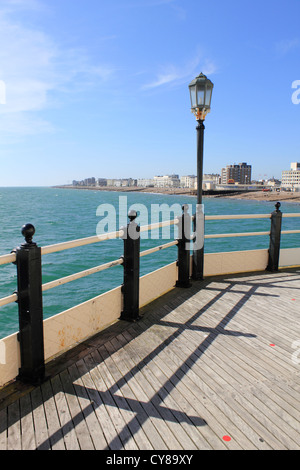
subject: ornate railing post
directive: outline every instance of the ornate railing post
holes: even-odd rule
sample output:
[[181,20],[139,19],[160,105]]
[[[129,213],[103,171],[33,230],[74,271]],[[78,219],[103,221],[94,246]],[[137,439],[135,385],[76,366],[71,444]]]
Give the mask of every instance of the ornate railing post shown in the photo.
[[191,286],[190,277],[190,270],[191,258],[190,254],[191,234],[191,218],[187,211],[188,211],[188,205],[182,205],[183,214],[179,217],[178,232],[178,259],[177,263],[178,267],[178,279],[176,283],[176,287],[187,288]]
[[280,251],[281,230],[282,222],[282,213],[280,210],[281,203],[277,202],[275,205],[276,210],[271,214],[271,230],[270,235],[269,256],[267,270],[273,272],[278,271]]
[[42,277],[41,262],[41,249],[32,240],[35,230],[34,225],[27,224],[22,227],[22,234],[25,238],[25,242],[19,247],[14,250],[16,257],[18,292],[17,290],[18,297],[19,323],[19,332],[18,337],[20,344],[21,365],[17,379],[27,383],[37,384],[43,381],[45,377],[44,348],[43,327]]
[[140,266],[140,227],[136,224],[135,220],[137,216],[137,211],[131,211],[127,214],[131,222],[125,227],[121,227],[124,232],[123,238],[124,242],[124,259],[123,263],[124,271],[124,282],[122,287],[123,297],[123,309],[121,315],[121,320],[130,321],[136,321],[140,318],[139,313],[139,288]]

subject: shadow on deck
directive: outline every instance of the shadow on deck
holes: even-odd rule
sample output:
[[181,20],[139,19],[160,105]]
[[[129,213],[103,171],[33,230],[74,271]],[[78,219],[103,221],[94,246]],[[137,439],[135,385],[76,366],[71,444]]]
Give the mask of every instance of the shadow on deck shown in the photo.
[[300,367],[296,347],[300,348],[300,269],[289,269],[275,273],[256,273],[209,278],[201,282],[195,282],[190,289],[175,289],[141,310],[142,320],[131,324],[120,321],[47,365],[48,380],[39,387],[33,388],[16,382],[0,391],[0,449],[91,449],[124,450],[267,449],[300,449],[299,413],[300,409]]

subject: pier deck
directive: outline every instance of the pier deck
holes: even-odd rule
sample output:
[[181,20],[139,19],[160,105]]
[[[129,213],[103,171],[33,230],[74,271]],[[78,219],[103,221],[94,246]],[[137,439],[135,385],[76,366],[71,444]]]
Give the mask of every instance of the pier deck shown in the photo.
[[26,386],[15,382],[0,392],[0,449],[124,449],[128,450],[147,449],[161,450],[228,449],[300,449],[300,269],[293,268],[273,273],[256,273],[209,278],[194,283],[190,289],[175,289],[141,310],[142,319],[136,323],[119,322],[47,365],[48,380],[38,387]]

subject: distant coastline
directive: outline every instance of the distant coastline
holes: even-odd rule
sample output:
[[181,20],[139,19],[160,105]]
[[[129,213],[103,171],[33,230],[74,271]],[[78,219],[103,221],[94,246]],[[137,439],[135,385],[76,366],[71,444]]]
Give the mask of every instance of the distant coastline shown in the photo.
[[132,186],[127,187],[105,186],[85,186],[62,185],[58,186],[54,186],[55,188],[70,189],[101,191],[126,192],[139,192],[154,193],[174,195],[192,195],[190,196],[196,195],[196,191],[188,188],[167,188],[147,187],[143,188],[143,187]]
[[[282,192],[272,191],[268,192],[260,191],[236,192],[224,193],[220,191],[215,193],[211,191],[208,193],[203,190],[203,197],[220,198],[245,199],[248,200],[271,201],[279,201],[300,203],[300,192],[280,191]],[[135,192],[152,193],[168,195],[181,195],[194,196],[196,195],[196,191],[189,188],[158,188],[148,187],[144,188],[140,187],[116,187],[102,186],[104,187],[86,186],[58,185],[53,188],[65,189],[84,190],[103,191],[126,192]]]

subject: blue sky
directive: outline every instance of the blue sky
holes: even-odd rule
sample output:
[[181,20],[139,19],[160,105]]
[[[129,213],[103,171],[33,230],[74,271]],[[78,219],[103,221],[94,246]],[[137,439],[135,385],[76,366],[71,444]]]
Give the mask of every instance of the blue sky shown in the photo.
[[300,104],[292,103],[293,82],[300,80],[300,0],[274,0],[211,0],[207,3],[195,0],[56,0],[0,0],[0,82],[5,85],[5,97],[0,95],[0,186],[44,186],[67,183],[92,176],[109,178],[150,177],[159,174],[196,174],[196,122],[190,111],[188,83],[202,71],[215,83],[211,113],[206,117],[204,171],[218,173],[224,165],[245,161],[252,165],[254,178],[281,177],[281,171],[290,168],[290,162],[300,161]]

